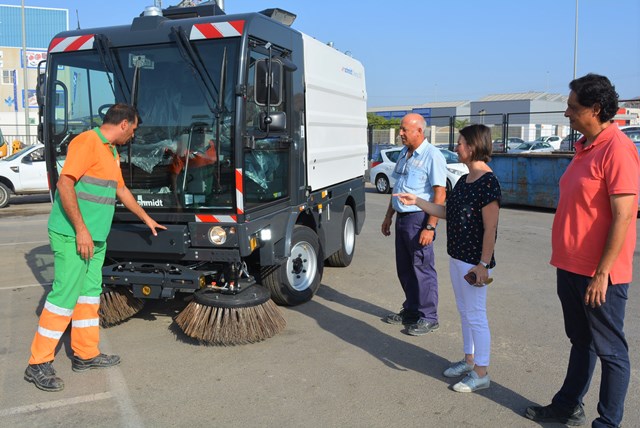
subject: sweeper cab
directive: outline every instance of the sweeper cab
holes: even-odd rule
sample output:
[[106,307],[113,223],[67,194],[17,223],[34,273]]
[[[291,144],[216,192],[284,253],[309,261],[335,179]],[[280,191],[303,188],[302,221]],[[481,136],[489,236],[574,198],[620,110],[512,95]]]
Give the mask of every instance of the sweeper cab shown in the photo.
[[[100,125],[107,109],[116,102],[135,104],[141,119],[134,139],[120,150],[120,165],[124,180],[139,204],[167,230],[152,236],[147,227],[122,206],[117,205],[103,271],[103,325],[116,324],[140,308],[137,302],[131,312],[109,311],[109,302],[190,297],[196,305],[233,312],[245,308],[259,308],[272,300],[281,305],[298,305],[311,299],[320,286],[324,265],[348,267],[354,254],[356,238],[365,220],[364,172],[367,166],[365,75],[359,61],[290,27],[295,16],[280,9],[228,16],[212,1],[193,7],[149,8],[127,25],[64,32],[55,36],[50,45],[46,67],[42,64],[37,93],[40,107],[39,138],[44,142],[50,183],[56,183],[65,160],[69,143],[77,134]],[[178,321],[187,334],[208,343],[230,343],[222,340],[192,331],[198,328],[183,318],[199,318],[191,312]]]

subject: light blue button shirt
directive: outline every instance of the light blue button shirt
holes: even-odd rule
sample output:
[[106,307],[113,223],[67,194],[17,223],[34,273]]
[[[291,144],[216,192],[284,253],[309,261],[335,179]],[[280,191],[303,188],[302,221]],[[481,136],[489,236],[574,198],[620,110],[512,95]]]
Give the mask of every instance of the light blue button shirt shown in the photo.
[[[440,150],[432,145],[425,139],[409,158],[407,158],[408,148],[404,147],[400,154],[392,175],[396,181],[393,190],[394,193],[412,193],[425,200],[429,201],[433,201],[434,195],[433,186],[441,186],[446,188],[446,161]],[[416,205],[408,206],[400,204],[397,197],[392,197],[392,204],[395,211],[403,213],[421,211]]]

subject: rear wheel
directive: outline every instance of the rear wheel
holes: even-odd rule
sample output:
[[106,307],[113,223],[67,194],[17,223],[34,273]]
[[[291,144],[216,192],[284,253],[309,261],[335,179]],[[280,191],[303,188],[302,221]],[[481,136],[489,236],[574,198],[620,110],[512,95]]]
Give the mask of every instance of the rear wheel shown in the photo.
[[379,174],[376,178],[375,180],[376,188],[379,193],[385,194],[390,192],[391,188],[389,181],[389,180],[386,175],[382,174]]
[[346,267],[350,265],[354,254],[356,238],[355,227],[355,223],[353,211],[350,206],[345,206],[343,212],[341,232],[342,230],[341,243],[341,248],[327,259],[328,265],[335,267]]
[[9,200],[11,192],[10,191],[7,187],[7,186],[1,183],[0,184],[0,208],[4,208],[5,207],[9,204]]
[[272,299],[278,304],[289,305],[297,305],[309,301],[319,288],[323,271],[323,259],[317,235],[313,230],[305,226],[296,225],[293,232],[291,243],[291,254],[287,261],[281,265],[263,270],[262,275],[262,283],[270,290]]

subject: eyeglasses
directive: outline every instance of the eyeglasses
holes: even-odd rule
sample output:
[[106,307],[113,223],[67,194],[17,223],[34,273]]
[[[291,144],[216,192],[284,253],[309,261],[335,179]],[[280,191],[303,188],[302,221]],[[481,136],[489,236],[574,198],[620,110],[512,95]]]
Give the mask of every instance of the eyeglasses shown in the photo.
[[400,175],[405,175],[406,173],[407,165],[408,161],[406,158],[402,159],[402,158],[397,161],[394,169],[394,173]]

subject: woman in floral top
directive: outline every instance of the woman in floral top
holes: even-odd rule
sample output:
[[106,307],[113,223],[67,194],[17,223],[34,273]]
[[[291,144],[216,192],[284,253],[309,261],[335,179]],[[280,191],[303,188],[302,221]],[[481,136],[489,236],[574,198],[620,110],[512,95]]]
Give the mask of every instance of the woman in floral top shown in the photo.
[[491,132],[489,128],[483,125],[471,125],[461,130],[456,150],[459,158],[469,169],[469,173],[461,177],[449,196],[445,206],[428,202],[411,194],[402,193],[397,195],[402,203],[410,205],[415,204],[431,215],[447,219],[447,251],[450,256],[450,273],[458,310],[461,318],[463,342],[464,359],[451,364],[444,372],[444,376],[453,378],[467,375],[452,387],[459,392],[472,392],[490,387],[488,371],[490,356],[490,332],[486,313],[487,283],[492,282],[489,277],[490,271],[495,265],[494,250],[496,240],[501,192],[498,181],[487,163],[490,159],[492,147]]

